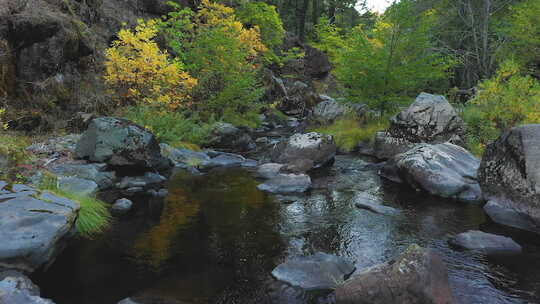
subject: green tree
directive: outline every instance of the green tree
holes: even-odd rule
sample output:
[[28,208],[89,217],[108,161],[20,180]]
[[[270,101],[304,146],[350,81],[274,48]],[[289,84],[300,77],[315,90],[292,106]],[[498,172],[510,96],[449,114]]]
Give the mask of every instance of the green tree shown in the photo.
[[285,32],[281,18],[276,10],[275,6],[269,5],[263,2],[247,2],[237,9],[236,14],[241,22],[248,27],[252,27],[257,26],[260,30],[263,43],[269,48],[274,49],[281,45],[285,36]]
[[412,0],[404,0],[391,6],[377,22],[373,30],[369,31],[364,31],[361,26],[354,28],[345,40],[345,47],[338,51],[334,61],[336,75],[346,88],[350,99],[357,102],[368,102],[382,112],[387,112],[409,96],[417,95],[419,91],[429,88],[442,89],[440,82],[448,79],[450,67],[455,63],[455,59],[448,55],[436,50],[433,40],[432,30],[437,19],[434,11],[429,10],[418,15],[416,11]]
[[536,0],[528,0],[515,5],[510,8],[511,15],[505,20],[507,25],[502,31],[509,37],[510,42],[501,54],[502,58],[507,57],[511,53],[522,64],[529,67],[540,76],[540,1]]

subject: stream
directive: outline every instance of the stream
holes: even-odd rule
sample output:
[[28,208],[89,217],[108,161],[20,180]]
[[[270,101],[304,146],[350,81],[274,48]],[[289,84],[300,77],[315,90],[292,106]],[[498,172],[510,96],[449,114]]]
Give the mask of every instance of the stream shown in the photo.
[[[33,278],[41,288],[43,297],[50,298],[58,304],[113,304],[124,298],[138,294],[172,299],[185,303],[333,303],[333,296],[308,294],[272,279],[271,270],[288,258],[320,251],[345,257],[355,262],[357,269],[361,270],[392,258],[414,243],[434,249],[442,256],[448,268],[451,287],[458,303],[540,303],[540,237],[496,225],[490,222],[480,205],[461,203],[427,195],[383,180],[377,174],[377,167],[360,156],[337,156],[333,166],[313,174],[313,188],[307,195],[289,196],[274,196],[257,190],[258,181],[253,173],[239,168],[216,170],[202,176],[191,176],[182,172],[173,176],[168,183],[169,194],[164,201],[140,197],[130,216],[117,219],[108,233],[94,240],[76,240],[70,244],[47,271],[35,274]],[[452,249],[447,243],[448,236],[473,229],[510,236],[524,248],[520,256],[489,258],[480,254]],[[381,215],[357,208],[351,202],[354,192],[367,191],[383,198],[386,205],[402,210],[401,214],[395,216]]]

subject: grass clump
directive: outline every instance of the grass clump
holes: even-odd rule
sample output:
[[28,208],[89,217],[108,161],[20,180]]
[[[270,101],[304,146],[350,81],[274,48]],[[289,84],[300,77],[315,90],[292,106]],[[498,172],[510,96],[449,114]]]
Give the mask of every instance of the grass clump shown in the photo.
[[40,189],[48,191],[58,196],[66,198],[79,203],[80,205],[80,209],[76,224],[76,228],[79,234],[83,237],[91,239],[104,232],[109,228],[112,222],[112,216],[106,204],[102,201],[94,197],[81,195],[68,191],[63,190],[58,187],[56,176],[47,173],[40,186]]
[[376,133],[387,128],[389,124],[387,117],[379,118],[371,118],[364,121],[356,117],[345,117],[345,118],[337,120],[332,124],[314,129],[313,131],[333,136],[337,146],[343,151],[350,152],[356,148],[360,142],[367,142],[372,140]]

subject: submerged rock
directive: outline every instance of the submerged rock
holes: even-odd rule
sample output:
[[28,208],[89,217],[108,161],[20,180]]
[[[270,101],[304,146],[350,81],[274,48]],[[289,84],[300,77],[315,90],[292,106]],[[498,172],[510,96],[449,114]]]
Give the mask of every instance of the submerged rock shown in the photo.
[[332,290],[344,281],[355,269],[354,264],[343,258],[334,255],[318,252],[311,256],[299,257],[290,260],[277,266],[271,273],[276,279],[309,291],[327,291]]
[[540,233],[540,124],[516,127],[507,132],[487,147],[479,171],[479,181],[487,203],[483,208],[493,221],[505,225]]
[[400,256],[394,260],[374,266],[356,274],[336,288],[336,304],[416,304],[421,303],[450,304],[455,302],[449,285],[446,267],[441,257],[431,250],[420,247],[416,245],[412,245]]
[[397,215],[401,213],[400,210],[390,207],[382,205],[382,201],[376,196],[366,192],[360,192],[356,193],[353,199],[355,206],[361,209],[365,209],[371,211],[375,213],[386,215]]
[[385,168],[382,172],[388,174],[389,171],[394,171],[398,178],[390,177],[391,180],[398,182],[403,181],[416,189],[423,190],[437,196],[456,199],[461,201],[470,202],[476,202],[482,200],[482,193],[477,178],[477,171],[481,162],[469,152],[462,147],[448,143],[434,145],[428,144],[418,144],[413,148],[406,152],[396,155],[388,165],[396,168],[394,169]]
[[166,177],[156,173],[148,172],[141,176],[129,176],[125,177],[115,186],[120,189],[126,189],[135,187],[139,187],[144,188],[161,184],[166,181]]
[[272,161],[279,163],[289,163],[300,160],[311,160],[313,163],[313,168],[319,168],[329,163],[334,159],[336,152],[336,146],[332,136],[313,132],[302,134],[298,133],[293,135],[286,141],[280,143],[274,150],[271,155]]
[[154,135],[144,128],[124,119],[109,117],[103,117],[92,120],[88,128],[83,134],[80,141],[77,143],[76,154],[77,158],[84,158],[94,162],[106,163],[113,166],[126,166],[150,169],[164,169],[169,166],[169,161],[162,157],[159,145]]
[[126,198],[123,198],[116,200],[114,204],[111,207],[111,212],[116,215],[123,215],[129,212],[133,206],[133,202],[130,200]]
[[409,107],[392,118],[390,127],[387,131],[376,133],[374,148],[376,156],[381,159],[387,159],[401,153],[405,152],[411,148],[417,143],[443,143],[449,141],[458,145],[463,145],[463,138],[465,127],[463,122],[457,113],[444,96],[421,93]]
[[65,239],[72,235],[76,218],[80,207],[78,203],[64,198],[59,197],[47,192],[42,193],[38,200],[36,192],[30,191],[21,191],[18,197],[4,201],[0,201],[0,240],[0,267],[31,272],[42,266],[50,264],[63,248]]
[[274,193],[301,193],[306,191],[310,188],[311,184],[311,179],[308,175],[304,174],[279,174],[264,183],[259,185],[258,188],[259,190]]
[[0,273],[0,303],[4,304],[55,304],[50,300],[39,297],[40,292],[38,287],[27,277],[21,273],[14,271],[5,271]]
[[466,232],[458,234],[457,236],[449,240],[449,243],[457,247],[480,252],[489,255],[501,255],[518,254],[522,252],[521,246],[511,239],[512,238],[487,233],[475,230],[471,230]]

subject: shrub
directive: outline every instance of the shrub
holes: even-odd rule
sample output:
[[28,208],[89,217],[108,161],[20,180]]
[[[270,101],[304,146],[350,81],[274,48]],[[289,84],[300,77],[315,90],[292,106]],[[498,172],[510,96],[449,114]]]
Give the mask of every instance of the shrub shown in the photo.
[[129,107],[125,112],[124,116],[128,119],[152,131],[156,136],[159,141],[167,143],[175,147],[184,147],[192,149],[197,147],[189,146],[188,143],[199,145],[205,144],[208,140],[213,127],[213,123],[205,123],[200,121],[196,116],[188,117],[182,112],[178,111],[170,111],[165,107],[147,106],[139,106]]
[[167,53],[161,50],[154,40],[158,32],[156,20],[145,21],[139,20],[135,30],[123,29],[118,34],[119,39],[113,42],[113,46],[106,51],[107,59],[105,63],[106,69],[105,81],[113,90],[117,98],[124,102],[143,102],[165,104],[175,108],[189,101],[189,92],[198,82],[186,72],[181,61],[177,59],[171,59]]
[[177,5],[177,10],[169,14],[167,18],[160,23],[160,28],[164,35],[167,45],[185,62],[187,71],[199,80],[193,91],[193,105],[192,110],[198,112],[201,119],[207,120],[213,117],[231,122],[242,121],[250,117],[260,108],[257,102],[263,94],[259,72],[261,65],[261,55],[268,51],[262,40],[258,27],[246,28],[236,17],[232,8],[205,0],[203,0],[198,11],[194,12],[189,9],[180,9]]
[[62,197],[78,202],[80,205],[80,209],[76,224],[77,232],[83,237],[91,239],[104,232],[110,227],[112,219],[109,209],[105,203],[93,197],[87,196],[82,196],[76,193],[63,190],[58,188],[56,177],[50,173],[46,173],[40,186],[42,190],[50,191],[56,195]]
[[514,60],[508,60],[503,62],[494,77],[479,84],[479,92],[476,96],[465,109],[463,116],[468,125],[469,141],[472,150],[480,154],[488,143],[496,138],[503,132],[517,125],[528,123],[540,123],[540,82],[532,77],[526,75],[520,70],[520,66]]

